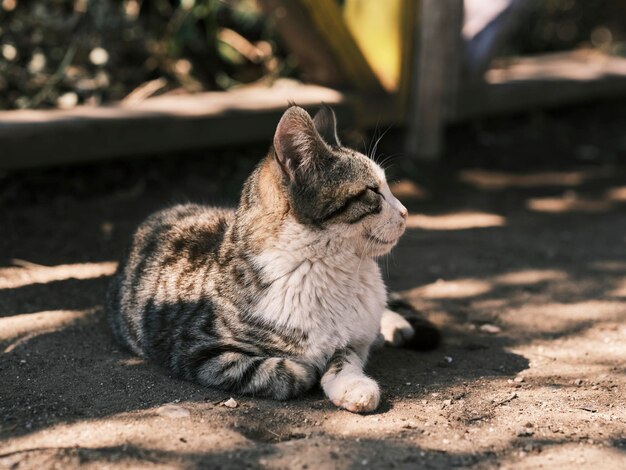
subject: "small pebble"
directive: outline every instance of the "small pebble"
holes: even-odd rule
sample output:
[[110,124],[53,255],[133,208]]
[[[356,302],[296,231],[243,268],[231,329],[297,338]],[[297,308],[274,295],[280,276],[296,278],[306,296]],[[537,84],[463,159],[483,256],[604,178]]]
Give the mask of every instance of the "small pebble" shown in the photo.
[[583,384],[583,380],[579,378],[580,379],[576,379],[574,382],[575,385],[580,386]]
[[487,333],[492,334],[496,334],[501,332],[501,328],[495,325],[491,324],[484,324],[480,326],[480,330]]
[[232,397],[223,403],[223,405],[229,408],[235,408],[239,405],[238,404]]
[[580,409],[586,411],[593,413],[595,413],[598,411],[597,408],[590,404],[586,404],[582,406],[581,405]]
[[513,379],[513,381],[517,383],[521,383],[525,381],[524,377],[518,376]]

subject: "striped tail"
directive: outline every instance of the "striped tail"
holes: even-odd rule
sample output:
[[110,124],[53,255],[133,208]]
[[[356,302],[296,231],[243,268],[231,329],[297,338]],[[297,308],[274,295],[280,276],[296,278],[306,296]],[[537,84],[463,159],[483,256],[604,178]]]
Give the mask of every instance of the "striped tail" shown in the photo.
[[288,399],[299,395],[311,388],[317,382],[318,374],[316,368],[303,362],[288,358],[280,357],[270,357],[252,354],[244,350],[240,346],[228,345],[203,347],[186,356],[185,364],[188,377],[203,385],[241,394],[265,397],[281,400]]

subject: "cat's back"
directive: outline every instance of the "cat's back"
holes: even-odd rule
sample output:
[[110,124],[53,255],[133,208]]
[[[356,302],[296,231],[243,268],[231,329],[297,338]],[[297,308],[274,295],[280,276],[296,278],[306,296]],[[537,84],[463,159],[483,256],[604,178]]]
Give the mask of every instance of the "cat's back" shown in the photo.
[[152,215],[138,228],[133,241],[134,248],[138,248],[142,251],[136,254],[141,256],[151,253],[158,253],[163,256],[172,256],[189,261],[193,261],[199,258],[214,256],[222,241],[225,233],[234,216],[233,210],[195,204],[181,204],[158,212]]
[[218,208],[195,204],[181,204],[157,212],[148,217],[135,231],[130,247],[121,261],[109,290],[107,303],[110,323],[117,339],[128,346],[137,353],[142,354],[139,340],[142,334],[143,316],[147,307],[162,295],[161,290],[169,285],[176,285],[181,293],[185,290],[184,284],[194,285],[194,277],[201,275],[201,271],[208,269],[216,260],[226,232],[234,217],[234,210]]
[[[131,274],[129,266],[149,266],[155,263],[159,266],[167,267],[182,263],[194,265],[204,265],[215,258],[222,242],[227,229],[234,217],[234,211],[220,208],[195,204],[181,204],[155,213],[146,219],[135,232],[125,265],[127,275]],[[135,274],[148,274],[138,272]]]

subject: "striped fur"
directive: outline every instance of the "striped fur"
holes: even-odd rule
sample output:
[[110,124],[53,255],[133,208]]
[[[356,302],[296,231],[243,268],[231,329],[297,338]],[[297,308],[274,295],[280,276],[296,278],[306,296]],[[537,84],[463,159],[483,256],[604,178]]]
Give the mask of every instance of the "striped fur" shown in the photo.
[[352,411],[370,411],[379,404],[378,385],[362,372],[372,343],[377,339],[386,302],[386,291],[375,258],[390,251],[405,230],[406,209],[391,195],[382,170],[366,156],[339,145],[333,112],[324,107],[313,120],[303,109],[294,106],[287,110],[277,128],[272,149],[245,183],[238,208],[234,211],[191,204],[177,206],[152,215],[136,231],[129,252],[120,265],[108,294],[109,318],[115,337],[129,349],[162,365],[184,379],[238,393],[284,399],[301,394],[321,380],[323,388],[334,403]]

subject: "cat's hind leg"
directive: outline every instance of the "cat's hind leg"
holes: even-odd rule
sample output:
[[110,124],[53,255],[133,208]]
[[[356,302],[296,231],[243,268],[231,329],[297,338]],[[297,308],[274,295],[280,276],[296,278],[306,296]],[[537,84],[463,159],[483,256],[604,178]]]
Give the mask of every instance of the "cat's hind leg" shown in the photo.
[[249,395],[267,397],[282,400],[297,396],[309,389],[316,383],[318,376],[316,368],[303,362],[283,357],[268,357],[246,353],[236,346],[229,347],[219,346],[205,349],[197,354],[195,379],[201,384],[234,392]]
[[380,332],[385,344],[396,347],[401,347],[424,351],[435,349],[439,345],[441,338],[440,333],[436,326],[427,320],[409,303],[404,300],[397,294],[390,294],[387,307],[383,313],[381,320],[381,328]]
[[400,314],[389,309],[385,309],[381,318],[381,334],[384,340],[384,343],[395,347],[401,347],[411,341],[415,334],[415,330],[409,321]]
[[325,393],[334,404],[349,411],[360,413],[370,412],[376,409],[380,402],[380,390],[378,384],[364,373],[364,354],[359,355],[356,350],[348,347],[344,349],[337,350],[329,360],[321,380],[321,384]]

